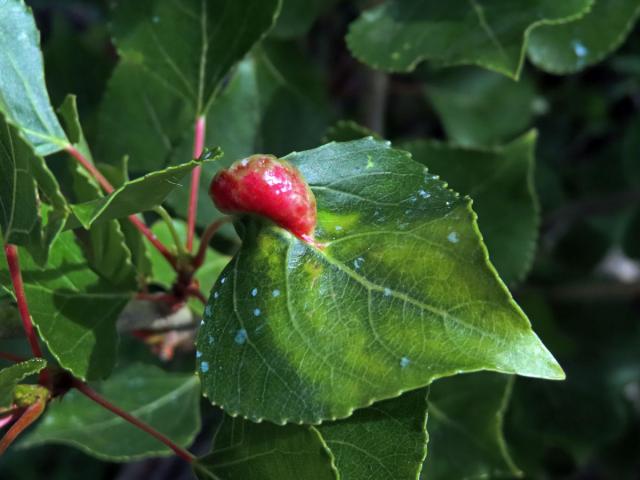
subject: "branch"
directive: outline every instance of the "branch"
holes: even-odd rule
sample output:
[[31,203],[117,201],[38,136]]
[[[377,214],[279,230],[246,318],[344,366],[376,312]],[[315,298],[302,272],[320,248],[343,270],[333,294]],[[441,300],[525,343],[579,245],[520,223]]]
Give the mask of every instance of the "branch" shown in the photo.
[[74,378],[73,381],[73,387],[93,401],[115,414],[119,416],[125,420],[158,440],[174,451],[177,456],[189,463],[193,462],[195,458],[191,453],[176,444],[168,438],[150,426],[109,402],[86,384],[86,383]]
[[[188,224],[187,241],[186,246],[188,252],[192,251],[196,220],[199,189],[200,178],[201,174],[201,166],[197,165],[192,172],[190,190],[190,195],[188,211]],[[196,119],[195,127],[193,151],[193,158],[198,159],[202,154],[204,144],[206,120],[205,116],[201,116]]]
[[12,244],[6,244],[4,248],[13,287],[16,297],[17,306],[22,320],[23,327],[31,348],[32,352],[35,357],[42,357],[42,353],[37,336],[33,327],[26,297],[20,268],[18,255],[16,246]]
[[11,427],[0,441],[0,456],[7,449],[20,434],[23,431],[36,420],[40,417],[44,410],[46,405],[46,399],[42,398],[37,401],[28,407],[26,409],[18,419]]
[[[156,237],[146,225],[135,214],[128,216],[129,220],[149,241],[162,255],[170,264],[177,271],[177,262],[175,257]],[[65,150],[77,160],[80,164],[92,177],[96,179],[104,191],[108,194],[113,192],[114,188],[110,183],[100,172],[93,163],[83,156],[81,152],[70,144]]]

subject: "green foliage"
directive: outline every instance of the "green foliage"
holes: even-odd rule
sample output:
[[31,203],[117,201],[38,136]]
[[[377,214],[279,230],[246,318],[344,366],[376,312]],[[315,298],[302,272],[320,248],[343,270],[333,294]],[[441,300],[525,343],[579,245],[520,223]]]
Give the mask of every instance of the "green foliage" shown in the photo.
[[581,17],[588,11],[594,0],[570,0],[559,2],[552,0],[528,0],[517,3],[507,0],[485,3],[474,0],[468,1],[457,0],[447,3],[436,0],[388,0],[380,5],[364,12],[360,18],[352,25],[347,39],[350,49],[357,58],[373,67],[394,72],[405,72],[413,70],[420,61],[429,60],[439,66],[462,65],[477,65],[517,79],[521,71],[527,39],[536,27],[547,24],[561,24]]
[[2,88],[0,95],[0,110],[13,125],[17,126],[38,155],[45,156],[65,148],[68,142],[51,106],[44,80],[44,70],[40,45],[40,36],[29,8],[20,0],[1,0],[0,5],[0,40],[2,47],[0,54],[0,65]]
[[[71,445],[103,460],[124,461],[151,456],[164,456],[172,453],[165,445],[94,403],[76,391],[67,393],[63,402],[50,405],[40,423],[21,443],[22,448],[48,443],[54,443]],[[131,414],[172,438],[179,445],[188,446],[193,440],[200,427],[198,378],[191,374],[171,374],[151,365],[132,365],[120,370],[98,386],[100,393]]]

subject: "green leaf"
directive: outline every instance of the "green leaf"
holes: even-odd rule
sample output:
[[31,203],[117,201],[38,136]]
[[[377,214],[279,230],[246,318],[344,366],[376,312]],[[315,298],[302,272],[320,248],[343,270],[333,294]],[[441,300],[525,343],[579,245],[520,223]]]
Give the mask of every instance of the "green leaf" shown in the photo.
[[497,73],[471,67],[445,70],[428,80],[425,91],[443,123],[448,139],[463,146],[489,146],[498,145],[521,133],[529,127],[535,114],[544,112],[547,107],[544,99],[536,97],[534,86],[526,75],[517,82]]
[[322,250],[308,245],[277,226],[246,217],[238,226],[244,244],[214,286],[196,342],[202,352],[198,365],[205,395],[229,412],[255,420],[263,418],[277,423],[296,422],[312,423],[349,416],[353,410],[425,385],[442,376],[483,369],[553,379],[563,378],[563,372],[535,334],[488,261],[468,199],[461,198],[403,151],[390,148],[389,143],[370,139],[331,145],[287,156],[286,160],[298,167],[314,192],[318,206],[317,241],[326,245]]
[[0,408],[7,408],[11,406],[13,402],[14,391],[17,385],[25,378],[38,373],[45,368],[47,363],[44,359],[38,358],[34,358],[13,365],[0,370]]
[[477,0],[445,2],[438,0],[388,0],[380,5],[366,11],[351,25],[347,40],[351,52],[361,61],[375,68],[395,72],[412,71],[422,60],[429,60],[440,66],[463,65],[478,65],[516,79],[520,76],[527,41],[530,34],[536,27],[548,24],[559,24],[579,18],[587,12],[594,0],[526,0],[519,2],[508,0],[498,0],[491,2],[481,2]]
[[113,23],[113,35],[120,54],[125,59],[141,65],[159,82],[167,89],[190,103],[196,116],[204,114],[221,86],[223,80],[230,70],[273,25],[280,9],[280,0],[247,0],[240,2],[233,0],[157,0],[144,2],[120,2],[115,9]]
[[0,51],[0,112],[4,113],[10,122],[20,129],[37,154],[43,156],[59,151],[67,146],[68,142],[51,106],[45,84],[43,62],[39,42],[39,36],[31,11],[22,0],[0,0],[0,43],[3,47]]
[[[121,60],[112,74],[99,109],[96,148],[96,156],[105,162],[116,164],[126,155],[130,157],[132,170],[136,173],[145,173],[152,170],[166,167],[169,163],[171,155],[193,121],[193,115],[182,98],[171,93],[140,65],[131,61]],[[179,162],[190,159],[192,155],[190,150]]]
[[505,412],[508,406],[514,378],[493,373],[484,372],[468,375],[461,375],[437,381],[431,386],[428,402],[428,411],[429,453],[423,468],[421,478],[428,480],[437,480],[518,477],[520,472],[511,459],[503,435],[503,424]]
[[640,14],[640,2],[636,0],[595,0],[593,7],[586,15],[575,21],[561,25],[550,25],[541,27],[532,33],[527,52],[529,59],[539,68],[549,73],[562,74],[574,73],[601,61],[620,46],[625,40],[631,31]]
[[[31,255],[23,250],[19,250],[26,295],[33,321],[40,335],[60,365],[82,379],[96,379],[106,377],[111,371],[115,361],[117,341],[115,321],[131,296],[128,292],[115,288],[91,270],[72,232],[64,232],[58,239],[45,268],[40,268]],[[10,280],[4,256],[0,260],[0,284],[9,286]]]
[[4,290],[0,289],[0,339],[19,337],[23,338],[24,332],[19,314],[14,301]]
[[[0,114],[0,232],[4,242],[26,246],[41,265],[45,263],[51,245],[56,238],[66,220],[67,212],[66,202],[54,177],[48,169],[43,159],[35,154],[32,149],[20,135],[16,129],[6,122]],[[42,189],[42,198],[50,204],[40,212],[40,199],[37,189],[38,185]]]
[[414,480],[418,477],[427,452],[427,418],[426,389],[420,389],[405,394],[398,398],[385,401],[355,412],[350,418],[336,422],[324,423],[316,427],[334,458],[341,480]]
[[31,148],[19,135],[16,129],[5,122],[0,114],[0,232],[5,243],[19,245],[28,245],[32,243],[40,243],[42,235],[42,228],[40,214],[38,207],[37,188],[35,180],[31,172],[31,158],[35,156]]
[[[117,220],[113,220],[94,225],[85,233],[79,236],[91,268],[113,284],[128,289],[135,290],[137,284],[131,253],[126,244],[124,235]],[[68,95],[60,108],[60,113],[65,125],[70,140],[74,147],[78,149],[89,162],[93,162],[93,158],[83,133],[79,120],[75,96]],[[67,167],[70,172],[72,186],[73,202],[87,202],[103,198],[102,191],[96,180],[87,173],[85,169],[76,162],[67,162]]]
[[[263,152],[281,156],[293,151],[311,148],[320,142],[329,122],[327,95],[320,74],[298,48],[291,44],[269,41],[255,49],[239,66],[229,85],[212,106],[207,117],[206,138],[214,140],[223,149],[224,157],[220,162],[203,167],[199,193],[198,224],[204,228],[214,219],[221,216],[210,200],[208,192],[210,182],[217,170],[257,152]],[[189,199],[189,189],[175,190],[168,200],[176,212],[186,212]],[[190,135],[175,153],[174,162],[189,156],[192,148],[192,139]]]
[[208,160],[195,160],[173,167],[169,167],[163,170],[152,172],[140,178],[127,182],[107,196],[91,201],[70,206],[75,216],[67,224],[66,228],[75,228],[81,225],[85,228],[89,228],[96,223],[126,217],[133,214],[150,210],[157,206],[162,204],[171,191],[182,186],[179,182],[198,165],[214,161],[221,153],[218,148]]
[[301,36],[307,34],[318,17],[334,5],[338,0],[283,0],[281,11],[274,28],[270,35],[280,38],[288,38]]
[[[211,248],[207,248],[207,253],[204,264],[198,270],[195,275],[195,279],[199,282],[201,291],[208,295],[215,281],[224,268],[228,264],[231,257],[220,253]],[[176,272],[156,249],[149,249],[153,275],[153,283],[169,290],[176,280]],[[158,221],[152,225],[151,229],[157,239],[176,253],[175,247],[171,248],[175,243],[166,222]],[[187,232],[187,223],[174,219],[173,224],[183,246],[186,242]],[[190,298],[189,305],[198,315],[202,315],[204,307],[200,301]],[[199,240],[194,244],[194,252],[199,249]]]
[[348,120],[339,120],[327,130],[324,140],[327,142],[344,142],[358,139],[370,136],[377,139],[381,139],[381,137],[375,132],[361,125],[354,121]]
[[318,432],[308,428],[297,426],[277,426],[267,422],[258,424],[240,419],[225,416],[214,440],[214,449],[210,454],[198,459],[193,465],[194,470],[200,480],[239,480],[243,479],[260,480],[296,480],[300,479],[311,480],[330,480],[339,478],[336,474],[331,456],[327,451]]
[[492,260],[503,280],[508,284],[522,280],[530,268],[534,258],[539,222],[538,205],[533,183],[534,151],[537,135],[534,130],[507,145],[490,149],[470,149],[452,146],[434,141],[422,140],[409,143],[403,146],[411,152],[416,160],[428,167],[430,171],[447,180],[452,188],[471,197],[474,201],[473,206],[479,217],[478,222]]
[[[19,445],[24,448],[49,443],[67,444],[80,449],[90,455],[109,461],[124,461],[153,456],[168,456],[174,452],[151,436],[90,400],[75,390],[71,390],[61,401],[51,403],[39,424],[24,439]],[[103,396],[121,408],[165,435],[177,444],[185,447],[190,445],[200,428],[199,391],[197,378],[191,374],[168,373],[154,366],[137,364],[122,369],[96,387]]]

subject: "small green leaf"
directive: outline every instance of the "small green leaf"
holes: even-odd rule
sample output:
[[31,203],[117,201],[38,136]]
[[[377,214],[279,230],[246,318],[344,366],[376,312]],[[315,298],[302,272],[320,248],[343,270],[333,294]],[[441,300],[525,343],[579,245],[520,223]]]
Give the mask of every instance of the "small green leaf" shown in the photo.
[[280,0],[245,0],[241,2],[234,0],[156,0],[144,2],[119,2],[114,10],[113,33],[115,42],[121,55],[125,59],[141,65],[160,83],[167,89],[190,103],[195,116],[204,114],[229,71],[273,25],[280,8]]
[[479,217],[478,222],[492,260],[503,280],[508,284],[522,280],[530,268],[534,258],[539,222],[538,204],[533,183],[534,151],[537,135],[535,131],[531,131],[508,145],[491,149],[471,149],[452,146],[434,141],[422,140],[409,143],[403,146],[411,152],[416,160],[428,167],[430,171],[447,180],[452,188],[471,197],[474,201],[473,206]]
[[[94,225],[84,234],[78,234],[91,268],[113,284],[128,289],[135,290],[136,284],[135,272],[132,262],[131,253],[126,244],[124,235],[117,220],[112,220]],[[102,190],[95,179],[88,174],[85,169],[76,162],[67,162],[67,167],[70,173],[71,181],[71,188],[74,202],[87,202],[103,198]],[[93,158],[83,133],[79,120],[75,96],[68,95],[60,108],[60,113],[65,125],[70,140],[74,147],[78,149],[89,162],[93,162]]]
[[440,66],[463,65],[477,65],[517,79],[521,72],[527,40],[531,32],[540,25],[564,23],[579,18],[587,12],[595,0],[527,0],[516,2],[505,0],[482,2],[477,0],[445,2],[438,0],[388,0],[380,5],[365,11],[357,21],[352,24],[347,39],[348,47],[358,59],[374,68],[395,72],[412,71],[422,60],[429,60]]
[[534,86],[529,77],[523,76],[518,82],[496,73],[471,67],[465,68],[446,69],[435,75],[426,83],[425,92],[440,117],[449,140],[459,145],[481,147],[499,145],[524,131],[530,126],[535,114],[544,112],[548,107],[544,99],[536,97]]
[[36,374],[46,367],[47,363],[44,359],[38,358],[34,358],[23,362],[18,363],[0,370],[0,408],[8,408],[13,404],[14,391],[17,385],[28,376]]
[[[125,461],[153,456],[167,456],[173,453],[169,448],[144,432],[90,400],[75,390],[71,390],[58,402],[51,403],[41,421],[32,432],[28,434],[19,445],[23,448],[49,443],[67,444],[80,449],[88,454],[107,461]],[[121,369],[109,379],[98,385],[96,389],[107,399],[168,437],[177,444],[185,447],[190,445],[200,428],[199,394],[198,381],[195,375],[168,373],[154,366],[138,364]]]
[[66,228],[77,228],[80,224],[85,228],[89,228],[96,223],[126,217],[130,215],[149,210],[162,204],[171,191],[178,187],[182,187],[180,181],[198,165],[213,161],[220,156],[221,152],[217,149],[215,155],[210,159],[204,161],[194,160],[184,164],[147,174],[143,177],[127,182],[108,196],[91,201],[70,206],[76,217],[69,220]]
[[420,389],[405,394],[398,398],[385,401],[355,412],[350,418],[334,422],[324,423],[314,428],[318,430],[335,460],[335,464],[342,480],[414,480],[418,477],[427,453],[427,416],[426,389]]
[[0,0],[0,63],[0,112],[4,113],[10,122],[20,129],[24,136],[38,155],[45,156],[65,148],[69,144],[51,106],[45,84],[43,62],[39,42],[40,36],[35,24],[31,11],[22,0]]
[[[40,268],[31,255],[20,248],[20,261],[25,287],[25,291],[33,321],[50,351],[62,366],[81,378],[97,379],[105,377],[110,373],[115,362],[117,341],[115,322],[119,314],[130,298],[130,293],[114,287],[91,270],[72,232],[64,232],[58,239],[45,268]],[[10,285],[10,279],[5,260],[3,255],[0,259],[0,285]]]
[[547,25],[535,30],[531,36],[527,52],[530,60],[539,68],[549,73],[562,74],[567,74],[579,71],[602,60],[621,45],[632,30],[640,14],[640,0],[595,0],[593,7],[586,15],[575,21],[560,25]]
[[198,459],[193,465],[194,470],[200,480],[240,480],[244,479],[259,480],[338,480],[333,464],[333,461],[317,431],[299,426],[277,426],[267,422],[258,424],[240,419],[225,416],[214,440],[214,449],[210,454]]
[[431,386],[428,402],[428,411],[429,453],[423,468],[421,478],[428,480],[499,478],[519,476],[520,472],[511,459],[503,435],[503,423],[504,415],[509,403],[514,378],[505,375],[484,372],[468,375],[461,375],[437,381]]
[[284,157],[301,171],[316,197],[318,208],[317,241],[325,245],[321,250],[305,243],[278,227],[248,217],[238,224],[244,244],[214,286],[196,342],[202,352],[198,365],[205,395],[232,414],[240,414],[252,420],[267,419],[278,423],[295,422],[312,423],[349,416],[353,410],[425,385],[442,376],[483,369],[553,379],[565,377],[560,367],[533,332],[528,321],[492,268],[477,230],[476,217],[469,200],[460,197],[403,151],[390,148],[389,143],[370,139],[330,145]]

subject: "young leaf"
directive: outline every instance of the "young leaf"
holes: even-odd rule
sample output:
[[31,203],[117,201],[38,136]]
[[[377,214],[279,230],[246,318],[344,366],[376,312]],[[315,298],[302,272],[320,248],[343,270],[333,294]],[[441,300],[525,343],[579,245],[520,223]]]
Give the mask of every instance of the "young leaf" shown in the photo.
[[[43,419],[29,435],[19,444],[23,448],[50,443],[67,444],[83,450],[87,454],[109,461],[124,461],[153,456],[167,456],[173,453],[168,447],[87,398],[75,390],[71,390],[61,401],[50,404]],[[109,379],[101,383],[97,388],[104,397],[167,436],[178,445],[189,446],[200,428],[199,391],[197,378],[190,374],[168,373],[155,366],[138,364],[121,369]]]
[[385,401],[355,412],[350,418],[334,422],[324,423],[314,428],[318,430],[335,460],[335,464],[342,480],[417,480],[427,453],[427,416],[426,389],[420,389],[405,394],[398,398]]
[[[84,234],[79,233],[80,239],[91,268],[114,285],[133,290],[136,288],[135,271],[132,262],[131,253],[126,244],[124,235],[117,220],[112,220],[94,225]],[[67,167],[70,173],[71,183],[70,187],[74,202],[86,202],[103,198],[102,190],[95,179],[88,174],[85,169],[76,162],[67,162]],[[93,163],[93,158],[83,133],[79,120],[75,96],[68,95],[60,108],[60,113],[65,125],[68,136],[74,147],[79,150],[88,161]]]
[[229,71],[273,25],[280,8],[280,0],[247,0],[240,2],[233,0],[155,0],[144,2],[119,2],[115,9],[113,23],[114,40],[123,58],[142,65],[151,75],[167,89],[190,103],[195,116],[204,114]]
[[38,358],[34,358],[23,362],[15,364],[9,367],[4,368],[0,370],[0,409],[9,407],[13,404],[14,391],[17,385],[25,378],[38,373],[45,368],[47,363],[44,359]]
[[320,249],[303,242],[282,229],[248,217],[238,225],[244,244],[213,287],[197,342],[202,354],[197,363],[205,395],[229,412],[255,420],[264,418],[278,423],[295,422],[312,423],[349,416],[354,409],[427,385],[434,379],[466,371],[489,370],[553,379],[563,378],[563,371],[539,340],[489,262],[469,200],[459,196],[404,152],[390,148],[389,143],[370,139],[330,145],[285,157],[298,168],[310,185],[318,204],[317,242],[325,246]]
[[570,74],[581,70],[602,60],[621,45],[630,33],[640,13],[640,2],[636,0],[595,0],[593,7],[586,15],[575,21],[560,25],[546,25],[532,32],[527,52],[529,59],[539,68],[549,73],[562,74]]
[[220,156],[221,152],[217,148],[213,153],[211,157],[203,161],[195,160],[173,167],[169,167],[163,170],[152,172],[140,178],[127,182],[107,196],[91,201],[70,206],[76,218],[71,218],[67,224],[66,228],[76,228],[81,225],[87,229],[96,223],[126,217],[130,215],[149,210],[161,204],[173,189],[182,186],[179,182],[198,165],[205,164],[213,161]]
[[214,449],[210,454],[198,459],[192,467],[200,480],[232,480],[237,479],[270,480],[274,479],[283,480],[338,480],[332,458],[317,431],[299,426],[277,426],[267,422],[258,424],[240,419],[225,416],[214,440]]
[[491,258],[502,279],[508,284],[520,281],[530,269],[534,256],[539,224],[538,205],[533,183],[534,151],[537,135],[534,130],[507,145],[490,149],[471,149],[452,146],[435,141],[423,140],[407,143],[404,147],[411,152],[416,160],[428,167],[430,171],[447,180],[452,188],[471,197],[474,201],[473,206],[479,217],[478,222]]
[[421,478],[432,480],[498,478],[518,476],[520,472],[511,459],[503,435],[503,418],[509,402],[514,378],[493,373],[482,372],[469,375],[461,375],[437,381],[431,386],[428,401],[428,411],[429,453],[423,468]]
[[[60,365],[82,379],[96,379],[106,377],[111,371],[115,361],[117,341],[115,321],[130,297],[130,292],[116,288],[95,274],[90,268],[72,232],[66,232],[60,235],[45,268],[39,268],[32,256],[20,248],[20,262],[31,315],[40,335]],[[4,255],[0,260],[0,285],[11,285]],[[9,287],[8,293],[13,293]]]
[[23,0],[0,0],[0,43],[2,47],[0,51],[0,112],[4,113],[9,121],[19,129],[38,155],[45,156],[65,148],[69,144],[51,106],[45,84],[43,62],[39,42],[40,36],[29,8],[25,5]]
[[487,3],[475,0],[446,2],[438,0],[389,0],[365,12],[351,26],[347,39],[350,50],[358,59],[374,68],[395,72],[412,71],[422,60],[429,60],[440,66],[461,65],[477,65],[517,79],[521,72],[527,40],[531,32],[540,25],[564,23],[579,18],[587,12],[595,0],[528,0],[517,2],[510,0],[500,0]]

